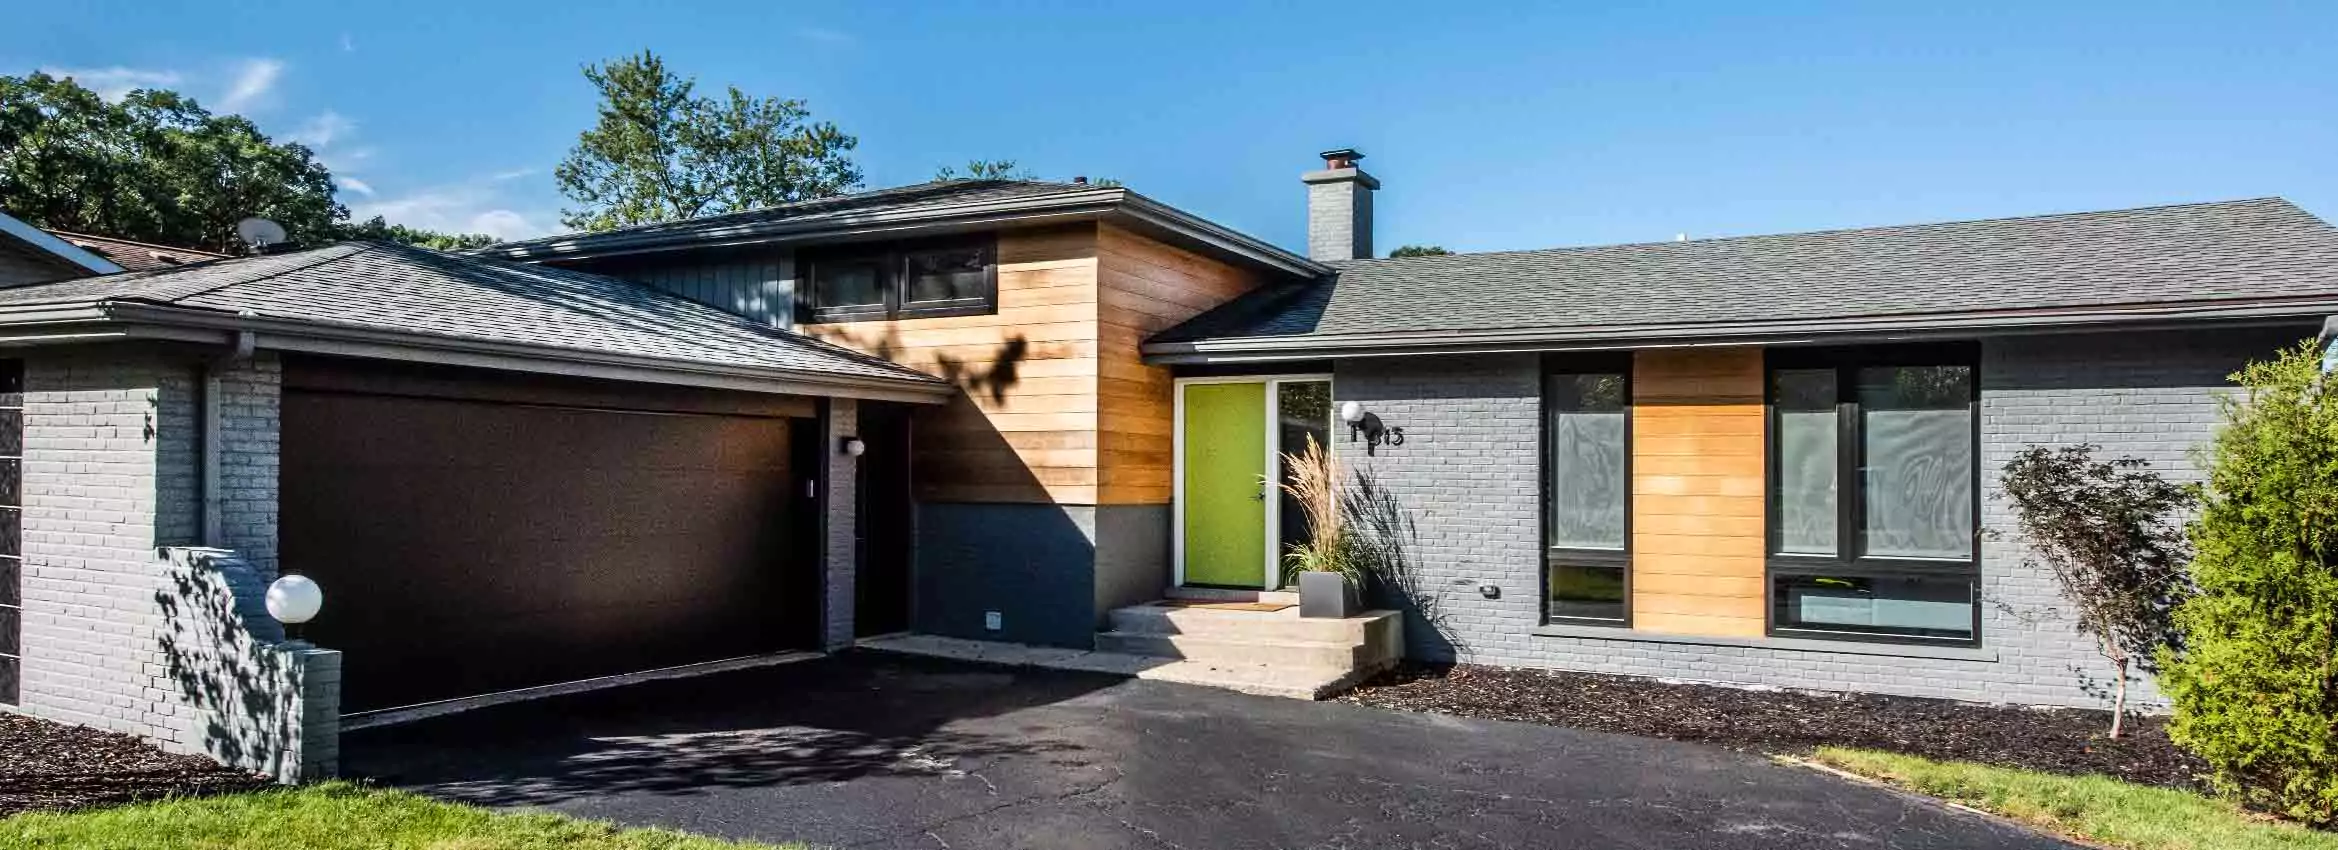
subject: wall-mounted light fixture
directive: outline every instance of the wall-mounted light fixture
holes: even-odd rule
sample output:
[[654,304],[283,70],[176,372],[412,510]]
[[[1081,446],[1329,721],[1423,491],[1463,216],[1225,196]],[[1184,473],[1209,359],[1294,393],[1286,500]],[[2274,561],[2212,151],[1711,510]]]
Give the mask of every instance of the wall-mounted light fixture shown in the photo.
[[1379,445],[1401,446],[1404,442],[1403,428],[1387,428],[1377,415],[1364,409],[1358,401],[1347,401],[1340,407],[1340,417],[1350,428],[1350,442],[1356,442],[1360,434],[1365,443],[1368,455],[1375,454]]
[[844,455],[857,458],[865,454],[866,450],[866,443],[858,437],[847,436],[840,439],[838,451]]

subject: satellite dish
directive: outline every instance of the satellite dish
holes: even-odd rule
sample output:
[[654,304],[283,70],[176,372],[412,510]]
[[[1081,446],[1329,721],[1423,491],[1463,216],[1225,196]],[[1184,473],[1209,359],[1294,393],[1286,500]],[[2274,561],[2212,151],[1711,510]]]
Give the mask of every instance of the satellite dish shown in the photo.
[[236,226],[236,231],[239,237],[257,252],[265,253],[269,246],[284,243],[288,237],[283,227],[275,222],[263,218],[249,217],[239,221]]

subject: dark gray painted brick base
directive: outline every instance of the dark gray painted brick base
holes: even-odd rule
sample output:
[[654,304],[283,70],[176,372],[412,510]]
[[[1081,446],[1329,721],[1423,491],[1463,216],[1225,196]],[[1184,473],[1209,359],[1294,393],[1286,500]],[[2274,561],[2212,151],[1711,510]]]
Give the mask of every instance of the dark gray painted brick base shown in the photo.
[[[1416,618],[1406,629],[1414,657],[1823,690],[1849,690],[2024,704],[2101,705],[2109,682],[2091,644],[2072,630],[2050,573],[2026,564],[2005,505],[1995,494],[1996,471],[2025,445],[2094,442],[2111,454],[2139,455],[2179,481],[2198,478],[2189,451],[2212,436],[2226,376],[2248,360],[2312,334],[2313,327],[2017,337],[1984,341],[1981,367],[1983,524],[2000,536],[1983,543],[1984,648],[1919,658],[1884,647],[1756,640],[1693,643],[1552,632],[1540,626],[1538,356],[1533,354],[1351,359],[1336,363],[1335,400],[1361,402],[1390,426],[1405,428],[1406,442],[1357,461],[1377,473],[1405,508],[1418,531],[1412,545],[1424,592],[1442,614],[1434,628]],[[1479,585],[1499,586],[1499,599],[1480,595]],[[2142,699],[2157,699],[2144,682]]]
[[[1091,647],[1097,626],[1111,608],[1157,598],[1168,584],[1168,506],[1102,506],[1009,504],[923,503],[919,504],[914,613],[916,631],[956,637],[1082,648]],[[999,611],[1002,629],[985,629],[984,614]]]

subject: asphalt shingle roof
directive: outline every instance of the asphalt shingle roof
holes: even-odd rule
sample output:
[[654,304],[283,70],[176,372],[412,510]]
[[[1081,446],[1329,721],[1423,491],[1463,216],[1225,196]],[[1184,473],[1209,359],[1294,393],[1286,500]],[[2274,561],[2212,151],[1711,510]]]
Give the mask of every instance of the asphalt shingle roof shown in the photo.
[[58,230],[47,230],[51,234],[78,247],[96,254],[129,271],[140,271],[172,268],[194,263],[224,258],[228,255],[201,250],[182,248]]
[[1013,199],[1094,190],[1096,186],[1046,181],[996,180],[944,180],[861,192],[827,198],[794,202],[754,210],[585,233],[573,233],[499,244],[479,250],[487,255],[535,248],[579,239],[618,236],[653,237],[664,234],[681,234],[741,225],[785,222],[807,224],[919,207]]
[[2280,198],[2072,214],[1691,241],[1340,262],[1333,277],[1260,289],[1151,338],[1156,343],[1251,337],[1745,323],[2184,302],[2208,302],[2338,294],[2338,229]]
[[611,277],[374,242],[345,242],[327,247],[269,256],[213,261],[164,271],[134,272],[0,290],[0,306],[121,302],[174,306],[495,342],[543,346],[669,360],[842,376],[938,383],[935,379],[893,363],[783,330],[760,326],[720,310]]

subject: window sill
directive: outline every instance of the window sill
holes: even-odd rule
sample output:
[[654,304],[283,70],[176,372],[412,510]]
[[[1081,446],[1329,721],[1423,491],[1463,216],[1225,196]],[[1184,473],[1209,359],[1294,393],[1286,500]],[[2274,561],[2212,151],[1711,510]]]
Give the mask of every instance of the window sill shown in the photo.
[[1880,643],[1774,637],[1712,637],[1645,632],[1619,627],[1560,625],[1543,625],[1530,632],[1539,637],[1562,637],[1648,643],[1755,648],[1889,657],[1961,660],[1993,663],[1999,661],[1999,652],[1985,647],[1929,646],[1918,644]]

